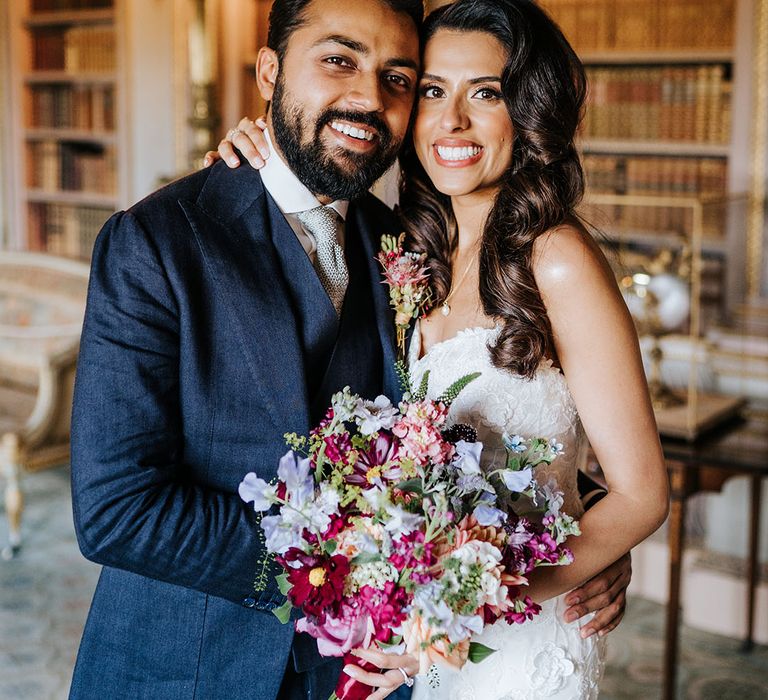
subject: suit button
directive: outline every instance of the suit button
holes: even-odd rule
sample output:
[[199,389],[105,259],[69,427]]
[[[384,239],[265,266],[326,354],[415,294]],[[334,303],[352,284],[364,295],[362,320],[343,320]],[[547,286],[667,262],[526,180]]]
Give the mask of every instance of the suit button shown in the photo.
[[255,597],[251,595],[243,599],[242,604],[244,607],[248,608],[252,608],[254,607],[256,603],[256,599]]

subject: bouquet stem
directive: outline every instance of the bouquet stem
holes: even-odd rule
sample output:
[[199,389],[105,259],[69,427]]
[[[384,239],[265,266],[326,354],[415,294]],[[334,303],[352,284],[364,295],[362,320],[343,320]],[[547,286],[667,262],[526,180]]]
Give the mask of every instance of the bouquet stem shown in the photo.
[[[328,700],[364,700],[376,690],[369,685],[360,682],[352,678],[343,671],[342,672],[337,683],[336,689]],[[381,670],[373,664],[364,660],[359,657],[352,654],[345,654],[343,661],[345,666],[348,664],[357,666],[368,672],[381,672]]]

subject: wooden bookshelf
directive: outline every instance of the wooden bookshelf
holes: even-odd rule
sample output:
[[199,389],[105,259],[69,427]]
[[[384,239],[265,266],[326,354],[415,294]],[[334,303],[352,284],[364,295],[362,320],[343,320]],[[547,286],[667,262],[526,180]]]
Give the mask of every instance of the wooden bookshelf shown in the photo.
[[9,28],[12,47],[12,92],[16,107],[13,117],[14,146],[13,150],[16,239],[13,247],[52,253],[73,258],[88,259],[96,236],[102,225],[123,201],[126,151],[118,101],[121,97],[120,25],[122,0],[25,0],[12,3]]
[[[733,306],[743,296],[744,207],[739,195],[745,191],[745,173],[750,149],[744,135],[749,129],[749,88],[750,77],[752,0],[539,0],[541,4],[559,24],[585,64],[589,82],[589,95],[580,140],[589,188],[596,194],[640,195],[720,198],[724,205],[706,210],[704,225],[704,251],[720,259],[723,267],[723,310]],[[637,244],[642,247],[675,248],[674,240],[683,241],[690,235],[688,223],[674,207],[667,212],[613,207],[603,212],[599,223],[608,238]]]

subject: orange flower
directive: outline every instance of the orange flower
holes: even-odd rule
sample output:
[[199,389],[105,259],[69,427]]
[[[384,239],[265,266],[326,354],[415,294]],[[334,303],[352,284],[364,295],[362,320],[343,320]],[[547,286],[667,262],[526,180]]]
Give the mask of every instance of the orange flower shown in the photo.
[[406,646],[406,652],[419,657],[420,667],[419,674],[426,674],[432,664],[442,664],[460,670],[468,660],[470,640],[467,639],[453,646],[445,637],[431,641],[435,634],[427,621],[420,616],[412,613],[402,624],[403,640]]

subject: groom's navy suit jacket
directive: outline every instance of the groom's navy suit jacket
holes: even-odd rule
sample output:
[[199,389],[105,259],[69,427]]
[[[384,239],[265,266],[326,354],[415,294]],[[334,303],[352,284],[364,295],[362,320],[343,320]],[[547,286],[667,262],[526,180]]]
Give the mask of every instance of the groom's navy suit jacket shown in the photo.
[[76,387],[72,440],[73,506],[78,541],[85,557],[104,565],[86,626],[71,689],[71,698],[116,698],[257,700],[275,698],[287,665],[301,671],[321,664],[311,640],[280,624],[270,611],[283,602],[270,574],[267,589],[257,594],[253,586],[263,548],[253,512],[237,496],[237,485],[250,470],[268,480],[275,476],[287,431],[307,434],[333,392],[347,384],[367,395],[383,392],[396,398],[393,321],[375,257],[381,234],[398,232],[392,211],[370,195],[351,204],[346,223],[346,252],[350,269],[350,284],[340,322],[295,236],[252,168],[230,170],[221,163],[167,186],[129,210],[115,215],[105,226],[95,247]]

